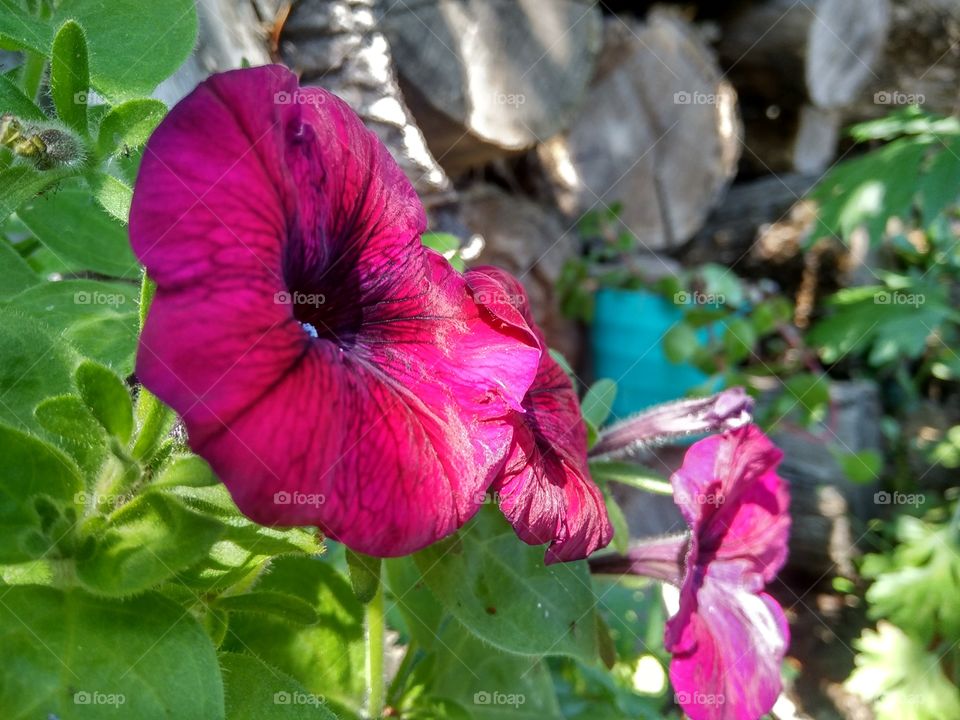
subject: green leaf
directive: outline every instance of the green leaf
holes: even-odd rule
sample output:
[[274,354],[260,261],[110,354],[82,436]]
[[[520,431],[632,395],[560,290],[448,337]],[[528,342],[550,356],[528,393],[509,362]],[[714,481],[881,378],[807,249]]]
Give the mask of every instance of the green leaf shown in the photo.
[[[549,672],[541,659],[523,657],[495,651],[456,623],[451,623],[444,631],[441,642],[437,644],[432,691],[434,695],[451,699],[469,710],[469,716],[475,720],[562,720]],[[595,624],[591,617],[589,629],[591,635],[595,635]]]
[[42,555],[47,548],[40,548],[39,552],[33,552],[27,542],[28,534],[37,532],[42,523],[34,500],[41,496],[72,505],[77,493],[82,490],[83,484],[77,467],[66,455],[47,443],[4,425],[0,425],[0,455],[3,459],[3,471],[0,475],[0,490],[4,498],[0,505],[0,563],[23,562]]
[[423,245],[434,250],[444,256],[456,270],[462,272],[465,268],[464,262],[458,251],[460,250],[460,239],[454,235],[448,233],[438,232],[427,232],[420,237]]
[[12,246],[0,237],[0,300],[16,294],[40,282],[40,279]]
[[808,333],[808,342],[817,349],[825,362],[834,363],[849,354],[866,356],[871,366],[880,367],[900,358],[917,358],[926,350],[928,337],[953,315],[953,310],[942,289],[931,283],[919,283],[905,288],[871,286],[845,289],[832,296],[830,304],[835,312],[816,324]]
[[6,76],[0,74],[0,107],[3,113],[9,113],[22,120],[44,121],[46,117],[43,112],[31,99],[27,97],[17,85]]
[[102,427],[109,433],[125,444],[130,440],[133,428],[133,411],[130,395],[124,383],[112,372],[106,368],[90,361],[82,361],[76,372],[76,381],[81,397]]
[[[406,633],[413,642],[425,649],[431,649],[438,638],[440,624],[445,615],[442,607],[422,579],[421,573],[411,556],[384,559],[384,566],[386,581],[391,593],[392,608],[399,614]],[[394,618],[390,616],[391,626],[394,626]]]
[[205,460],[194,454],[172,458],[154,482],[154,487],[175,486],[185,486],[202,487],[215,485],[219,482],[212,470]]
[[917,177],[921,172],[921,166],[932,141],[928,136],[903,137],[860,157],[843,162],[832,169],[811,193],[811,197],[820,204],[817,229],[811,235],[811,241],[824,236],[837,236],[848,240],[855,230],[862,227],[867,230],[872,241],[877,243],[882,237],[890,217],[898,217],[910,221]]
[[223,525],[218,521],[190,510],[171,497],[160,493],[151,492],[136,497],[112,513],[96,538],[95,549],[91,556],[77,559],[77,577],[92,593],[112,596],[126,596],[148,589],[202,559],[224,531]]
[[313,606],[299,597],[280,592],[266,591],[254,591],[245,593],[220,597],[216,602],[217,608],[231,612],[241,612],[273,616],[299,625],[312,625],[318,621],[318,615]]
[[226,711],[229,720],[338,720],[325,705],[323,696],[310,693],[296,680],[252,656],[234,653],[222,653],[220,659],[224,682]]
[[362,697],[365,685],[365,658],[363,624],[363,607],[355,598],[348,581],[329,564],[319,559],[303,556],[286,555],[275,558],[254,585],[253,590],[278,592],[298,597],[316,609],[320,619],[316,625],[306,627],[270,617],[241,615],[232,616],[228,634],[223,645],[224,650],[252,653],[301,682],[309,692],[319,693],[347,704],[356,704]]
[[582,400],[581,411],[585,421],[595,428],[600,428],[610,415],[617,392],[617,386],[614,381],[607,379],[599,379],[589,389]]
[[626,554],[629,549],[629,528],[626,517],[621,507],[612,494],[608,492],[604,492],[604,496],[605,504],[608,516],[614,531],[612,543],[614,549],[621,554]]
[[75,185],[28,201],[18,212],[19,217],[40,242],[63,261],[66,266],[75,271],[89,270],[106,275],[135,279],[139,278],[139,264],[132,252],[124,225],[108,214],[92,199],[88,189]]
[[197,14],[192,0],[157,0],[147,3],[136,0],[112,0],[107,5],[100,0],[63,0],[57,6],[53,21],[57,23],[73,18],[84,28],[89,39],[89,57],[91,78],[95,87],[107,98],[115,100],[150,94],[160,82],[173,73],[193,51],[197,35]]
[[890,623],[880,622],[876,632],[867,628],[854,644],[860,653],[855,657],[856,668],[845,684],[846,689],[872,702],[876,720],[935,720],[960,717],[960,691],[945,675],[939,664],[937,655],[927,651],[921,644]]
[[132,189],[124,183],[111,175],[100,172],[87,173],[86,179],[94,197],[104,210],[116,219],[123,223],[128,222],[130,207],[132,200]]
[[88,476],[92,476],[102,465],[107,448],[105,434],[81,398],[74,395],[64,395],[46,399],[37,406],[35,413],[37,420],[57,444],[74,458],[78,465]]
[[66,178],[77,174],[78,170],[71,168],[64,168],[42,171],[23,165],[18,165],[0,171],[0,221],[4,220],[29,199],[58,182]]
[[544,566],[542,547],[532,547],[522,543],[496,507],[488,504],[456,535],[416,553],[414,557],[426,583],[448,612],[483,640],[505,651],[528,655],[568,655],[592,661],[597,653],[593,608],[596,601],[585,562],[561,563]]
[[838,461],[843,472],[852,482],[864,484],[876,481],[883,468],[883,456],[877,451],[868,449],[860,452],[842,452],[838,454]]
[[214,647],[198,623],[179,606],[153,592],[121,602],[93,597],[79,590],[61,591],[53,588],[27,585],[7,588],[0,604],[0,634],[4,639],[4,656],[16,662],[4,662],[0,671],[0,706],[9,718],[93,718],[121,717],[142,720],[166,720],[170,718],[224,719],[223,688]]
[[29,14],[14,0],[0,0],[0,39],[5,40],[15,48],[21,48],[33,50],[44,54],[49,53],[50,45],[50,28]]
[[757,339],[753,326],[747,318],[737,317],[732,317],[724,323],[723,343],[726,356],[730,363],[736,364],[748,358],[752,352]]
[[125,102],[113,107],[100,123],[98,142],[98,150],[101,155],[109,155],[118,151],[133,150],[143,146],[167,111],[166,104],[156,99],[142,98]]
[[380,559],[354,552],[348,548],[346,552],[346,557],[351,585],[358,600],[365,604],[371,602],[375,596],[380,586],[380,580],[382,560]]
[[927,172],[918,177],[918,191],[921,215],[924,225],[928,227],[934,224],[944,210],[957,204],[960,199],[960,138],[955,137],[945,140],[941,140],[942,146],[929,164]]
[[86,38],[80,26],[72,20],[67,20],[57,32],[53,43],[50,76],[50,93],[59,118],[69,126],[81,133],[87,133],[87,97],[90,85]]
[[48,329],[29,317],[0,306],[0,421],[13,426],[39,433],[40,427],[34,415],[34,409],[44,398],[72,392],[74,388],[72,379],[75,359],[69,349],[51,335]]
[[28,314],[59,333],[83,354],[109,367],[122,376],[132,373],[138,334],[137,309],[137,290],[133,284],[128,284],[87,280],[66,280],[39,284],[6,301],[23,313]]
[[689,324],[683,322],[673,325],[662,339],[663,352],[669,361],[676,364],[685,362],[691,359],[699,346],[699,343],[696,332]]
[[870,616],[874,618],[886,618],[927,645],[934,637],[960,638],[960,605],[956,602],[960,594],[960,548],[948,527],[924,524],[921,520],[903,515],[898,521],[897,531],[900,542],[889,559],[891,566],[878,573],[871,571],[871,564],[865,564],[864,572],[877,578],[867,592]]

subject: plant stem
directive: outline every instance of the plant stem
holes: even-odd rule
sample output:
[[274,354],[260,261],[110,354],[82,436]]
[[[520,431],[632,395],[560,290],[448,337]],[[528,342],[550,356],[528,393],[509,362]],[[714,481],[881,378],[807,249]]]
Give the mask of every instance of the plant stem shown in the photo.
[[384,705],[384,650],[385,608],[383,587],[381,583],[374,597],[366,606],[367,673],[368,677],[368,702],[367,715],[373,720],[381,717]]
[[[141,385],[136,410],[139,429],[132,453],[133,457],[138,460],[148,459],[166,433],[172,418],[170,411],[157,397]],[[156,285],[144,271],[142,279],[139,308],[139,329],[142,334],[148,311],[156,290]]]
[[630,463],[611,461],[594,461],[589,464],[591,474],[596,478],[624,484],[649,493],[672,496],[673,490],[669,481],[653,471],[641,466]]

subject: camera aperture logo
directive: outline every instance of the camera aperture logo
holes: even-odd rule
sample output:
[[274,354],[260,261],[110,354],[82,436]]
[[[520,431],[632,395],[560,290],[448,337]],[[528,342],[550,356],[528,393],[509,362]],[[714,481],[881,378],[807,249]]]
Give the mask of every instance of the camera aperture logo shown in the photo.
[[474,694],[473,700],[475,705],[511,706],[515,708],[518,708],[525,703],[525,695],[517,693],[504,693],[496,691],[491,692],[487,691],[479,691]]
[[319,507],[325,503],[325,495],[321,493],[306,493],[298,491],[289,492],[287,491],[279,491],[274,493],[273,500],[275,505],[286,505],[309,506]]

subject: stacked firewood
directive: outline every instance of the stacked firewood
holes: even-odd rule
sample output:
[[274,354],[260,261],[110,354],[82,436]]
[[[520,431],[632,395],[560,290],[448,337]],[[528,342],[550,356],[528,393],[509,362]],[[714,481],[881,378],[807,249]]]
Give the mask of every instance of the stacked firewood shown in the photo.
[[[248,0],[199,0],[201,24],[199,50],[178,76],[161,88],[163,98],[173,102],[207,73],[248,63],[283,62],[298,72],[305,84],[321,85],[346,98],[391,150],[423,198],[434,226],[486,244],[474,262],[493,262],[514,271],[527,286],[550,343],[575,356],[581,344],[574,324],[560,316],[556,285],[565,261],[581,252],[576,223],[586,212],[620,206],[620,221],[638,240],[639,252],[674,263],[722,262],[741,274],[772,277],[788,292],[814,292],[820,280],[833,288],[850,268],[845,249],[804,241],[816,212],[803,196],[846,151],[841,130],[853,121],[880,115],[917,100],[940,112],[957,111],[960,58],[960,5],[954,0],[739,0],[724,3],[690,0],[659,4],[643,0]],[[841,526],[820,522],[830,514],[800,504],[798,552],[814,570],[847,565],[823,541]],[[809,263],[802,248],[812,245],[829,256]],[[821,490],[819,470],[796,470]],[[811,284],[804,273],[811,267],[829,275]],[[824,498],[806,493],[813,506]]]

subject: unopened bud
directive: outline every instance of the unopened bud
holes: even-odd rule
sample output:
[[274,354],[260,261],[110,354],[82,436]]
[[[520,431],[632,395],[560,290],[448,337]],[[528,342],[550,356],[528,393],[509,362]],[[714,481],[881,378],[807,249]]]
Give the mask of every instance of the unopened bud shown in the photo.
[[673,439],[732,429],[751,422],[754,401],[741,387],[735,387],[705,398],[683,400],[661,404],[615,424],[603,431],[590,453],[591,457],[610,456],[625,454],[633,450],[660,445]]

